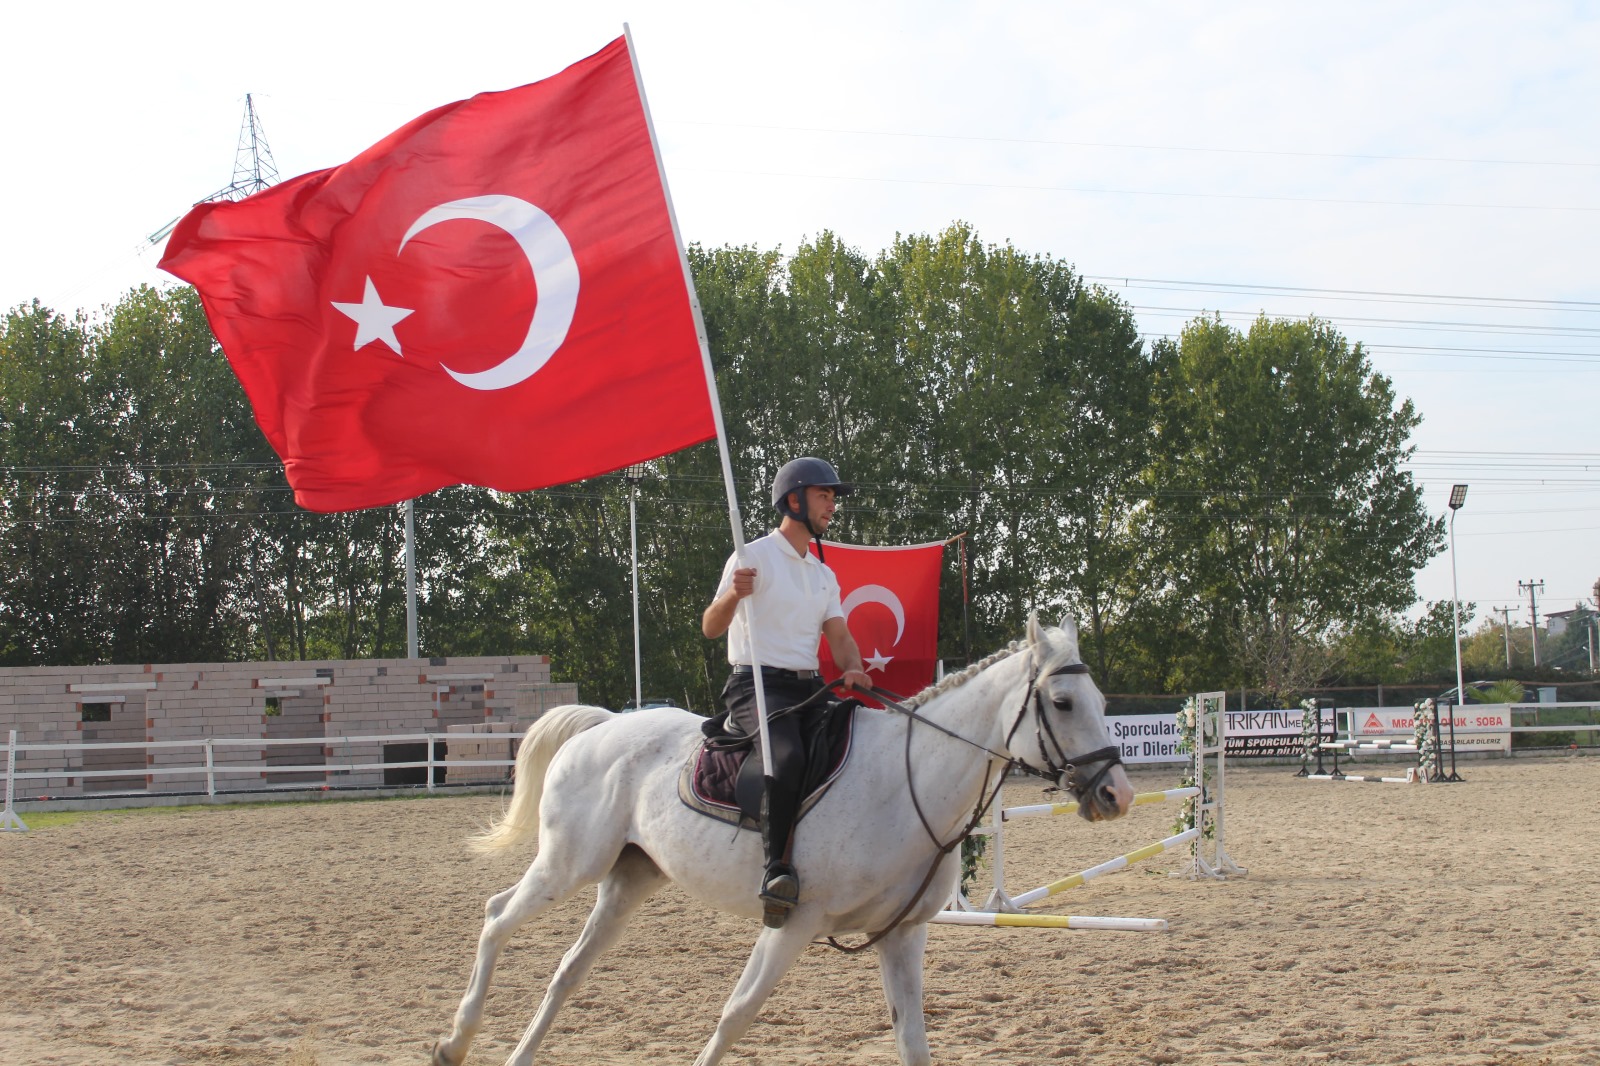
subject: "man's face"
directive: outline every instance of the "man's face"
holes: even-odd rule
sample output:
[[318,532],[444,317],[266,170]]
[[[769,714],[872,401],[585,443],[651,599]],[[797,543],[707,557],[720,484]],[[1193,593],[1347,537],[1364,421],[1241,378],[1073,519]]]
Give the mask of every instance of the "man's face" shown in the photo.
[[809,514],[812,523],[818,530],[826,531],[837,508],[835,489],[829,487],[809,486],[804,491],[808,508],[804,513]]

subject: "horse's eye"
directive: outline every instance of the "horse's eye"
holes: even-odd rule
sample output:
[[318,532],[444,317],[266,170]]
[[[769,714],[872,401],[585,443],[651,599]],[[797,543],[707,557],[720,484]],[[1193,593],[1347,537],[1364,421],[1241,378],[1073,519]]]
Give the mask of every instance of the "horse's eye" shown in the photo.
[[1053,701],[1057,709],[1063,713],[1071,712],[1073,708],[1073,699],[1069,696],[1062,696],[1054,699]]

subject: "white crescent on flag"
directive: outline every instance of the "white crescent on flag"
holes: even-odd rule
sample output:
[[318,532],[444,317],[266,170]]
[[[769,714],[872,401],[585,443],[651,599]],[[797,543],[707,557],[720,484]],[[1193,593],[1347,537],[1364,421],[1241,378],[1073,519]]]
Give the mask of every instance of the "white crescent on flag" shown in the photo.
[[841,605],[846,621],[854,609],[866,603],[879,603],[888,608],[895,618],[897,629],[894,645],[898,645],[905,629],[905,610],[899,598],[891,589],[881,585],[871,584],[859,586],[846,597]]

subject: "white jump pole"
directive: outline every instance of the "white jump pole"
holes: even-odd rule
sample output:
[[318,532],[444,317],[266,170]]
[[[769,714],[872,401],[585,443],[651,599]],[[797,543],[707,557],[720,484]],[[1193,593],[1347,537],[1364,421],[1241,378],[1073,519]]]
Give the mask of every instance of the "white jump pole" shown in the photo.
[[1406,777],[1384,777],[1361,775],[1348,775],[1314,774],[1305,776],[1305,780],[1326,781],[1346,781],[1366,783],[1396,783],[1409,784],[1417,782],[1416,770],[1411,768]]
[[1055,915],[1044,915],[965,911],[943,911],[931,918],[930,923],[960,925],[1025,928],[1055,928],[1138,931],[1166,931],[1169,923],[1164,919]]
[[1319,747],[1325,750],[1335,750],[1347,752],[1373,752],[1377,753],[1414,754],[1419,750],[1413,741],[1389,741],[1374,739],[1358,741],[1333,741],[1320,743]]
[[[1035,804],[1003,809],[1001,813],[1004,820],[1031,815],[1063,815],[1077,812],[1080,805],[1076,801],[1059,804]],[[1139,806],[1187,798],[1199,794],[1202,790],[1196,786],[1153,792],[1136,794],[1132,805]]]
[[[1058,804],[1039,804],[1005,808],[997,796],[991,826],[974,832],[989,836],[992,841],[990,859],[992,874],[992,891],[983,908],[1014,912],[1023,905],[1021,899],[1014,899],[1006,894],[1004,862],[1004,822],[1014,817],[1071,814],[1080,809],[1077,802]],[[1184,799],[1200,794],[1201,789],[1192,786],[1181,788],[1136,794],[1133,805],[1138,806]],[[951,906],[955,910],[976,911],[957,888]]]
[[1192,828],[1183,832],[1042,887],[1021,894],[1010,901],[1015,906],[1022,907],[1071,888],[1078,887],[1104,874],[1124,869],[1130,865],[1155,856],[1195,840],[1201,831],[1197,828]]
[[4,793],[4,806],[0,813],[0,831],[13,831],[28,832],[28,827],[14,810],[14,791],[17,738],[17,731],[13,729],[9,731],[6,764],[6,779]]

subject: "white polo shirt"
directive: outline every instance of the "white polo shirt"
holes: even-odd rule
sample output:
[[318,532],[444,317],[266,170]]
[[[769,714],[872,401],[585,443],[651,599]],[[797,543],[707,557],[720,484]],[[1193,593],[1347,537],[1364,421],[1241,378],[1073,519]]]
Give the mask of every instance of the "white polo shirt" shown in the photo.
[[[735,614],[728,633],[728,658],[731,665],[752,665],[750,631],[755,630],[762,665],[795,670],[818,670],[818,645],[825,620],[843,616],[839,585],[833,571],[808,552],[799,555],[777,530],[746,545],[743,566],[756,568],[754,591]],[[733,572],[739,565],[737,556],[729,556],[715,596],[721,597],[731,586]]]

